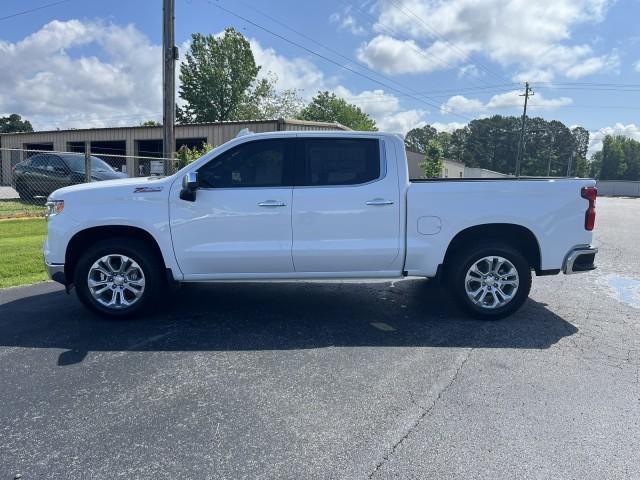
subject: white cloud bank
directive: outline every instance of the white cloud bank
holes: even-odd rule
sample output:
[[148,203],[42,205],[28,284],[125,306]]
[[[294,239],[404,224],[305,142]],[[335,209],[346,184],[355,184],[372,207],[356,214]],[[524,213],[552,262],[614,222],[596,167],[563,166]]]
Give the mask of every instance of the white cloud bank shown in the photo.
[[[523,104],[523,99],[519,90],[513,90],[511,91],[494,95],[485,103],[478,99],[469,98],[462,95],[456,95],[449,98],[446,102],[441,105],[440,110],[441,114],[470,112],[479,113],[486,112],[490,110],[513,108],[522,108]],[[568,105],[572,103],[572,99],[568,97],[550,98],[545,98],[541,93],[537,93],[530,99],[529,108],[531,111],[540,110],[548,110]]]
[[359,58],[371,67],[390,73],[424,73],[459,66],[474,53],[479,53],[504,66],[513,64],[520,70],[515,76],[515,80],[548,81],[558,74],[574,79],[600,72],[617,72],[620,60],[616,51],[597,54],[588,44],[571,44],[572,30],[585,23],[596,23],[602,20],[613,0],[514,0],[507,2],[500,0],[378,0],[378,20],[374,29],[378,34],[361,45],[357,52]]
[[[0,93],[0,115],[18,113],[32,122],[36,129],[75,128],[130,125],[136,125],[147,119],[161,120],[162,98],[161,45],[155,45],[133,25],[121,26],[99,21],[54,20],[32,34],[16,42],[0,41],[0,70],[4,73]],[[257,63],[262,66],[261,75],[275,74],[278,78],[278,89],[296,89],[307,102],[320,90],[334,91],[359,106],[376,120],[381,130],[405,133],[409,129],[423,124],[424,111],[415,109],[403,109],[397,97],[382,90],[369,90],[354,92],[339,84],[336,79],[327,77],[312,61],[304,57],[285,57],[272,48],[264,47],[255,39],[249,39]],[[88,47],[97,52],[94,56],[82,52]],[[182,59],[189,42],[182,44]]]
[[595,131],[590,131],[590,143],[588,151],[588,156],[602,149],[603,141],[605,135],[622,136],[640,141],[640,127],[632,123],[627,125],[619,122],[611,126],[607,126]]
[[[47,24],[38,31],[15,43],[0,41],[0,68],[3,78],[0,94],[0,110],[3,114],[17,112],[33,122],[36,128],[77,127],[102,126],[106,120],[115,125],[136,124],[142,120],[161,117],[162,74],[161,69],[161,47],[153,44],[132,25],[118,26],[101,22],[72,20],[63,22],[55,20]],[[74,58],[71,53],[74,49],[96,45],[101,53],[100,57],[80,55]]]

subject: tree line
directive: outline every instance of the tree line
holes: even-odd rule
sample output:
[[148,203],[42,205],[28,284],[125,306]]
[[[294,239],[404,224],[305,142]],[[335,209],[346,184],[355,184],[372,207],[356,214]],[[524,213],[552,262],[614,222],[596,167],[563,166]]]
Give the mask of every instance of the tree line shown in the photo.
[[[520,135],[521,117],[495,115],[488,118],[473,120],[467,125],[452,132],[439,132],[433,127],[428,125],[410,130],[404,139],[407,147],[426,154],[429,142],[436,142],[441,146],[444,158],[464,163],[470,167],[478,167],[506,174],[515,174]],[[589,132],[582,127],[568,128],[561,122],[555,120],[549,121],[539,117],[527,118],[521,165],[521,174],[531,176],[564,176],[568,174],[575,176],[587,176],[591,173],[587,155],[589,143]]]
[[[640,180],[640,142],[621,136],[605,136],[602,149],[587,158],[590,136],[588,130],[579,126],[571,128],[556,120],[549,121],[539,117],[527,118],[521,165],[521,174],[527,176],[567,176],[589,177],[606,180]],[[521,121],[520,117],[495,115],[489,118],[473,120],[469,124],[450,133],[438,131],[433,126],[427,125],[410,130],[405,137],[405,146],[426,155],[426,164],[433,158],[429,153],[431,144],[435,143],[442,151],[442,158],[461,162],[470,167],[478,167],[506,174],[514,174],[519,145]]]

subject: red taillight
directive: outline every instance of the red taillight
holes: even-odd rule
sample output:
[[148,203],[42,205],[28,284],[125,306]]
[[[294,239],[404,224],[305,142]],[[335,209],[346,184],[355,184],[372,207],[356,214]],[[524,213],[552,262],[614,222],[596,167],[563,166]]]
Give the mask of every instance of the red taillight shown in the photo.
[[589,205],[587,210],[585,214],[585,228],[588,232],[594,230],[596,214],[595,206],[597,194],[597,188],[593,186],[590,187],[583,187],[581,191],[581,196],[589,201]]

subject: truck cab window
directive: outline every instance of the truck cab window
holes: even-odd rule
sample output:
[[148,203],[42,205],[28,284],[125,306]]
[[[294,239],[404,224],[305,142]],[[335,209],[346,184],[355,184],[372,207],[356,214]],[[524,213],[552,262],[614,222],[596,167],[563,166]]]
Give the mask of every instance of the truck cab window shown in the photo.
[[308,186],[353,185],[368,183],[379,178],[381,172],[379,142],[375,139],[352,139],[318,138],[316,139],[303,139],[301,147],[301,157],[297,163],[299,169],[297,185]]
[[263,187],[269,187],[288,186],[292,185],[289,165],[291,156],[289,152],[294,144],[284,139],[276,140],[263,140],[244,143],[225,152],[215,158],[198,170],[199,181],[201,186],[207,188]]

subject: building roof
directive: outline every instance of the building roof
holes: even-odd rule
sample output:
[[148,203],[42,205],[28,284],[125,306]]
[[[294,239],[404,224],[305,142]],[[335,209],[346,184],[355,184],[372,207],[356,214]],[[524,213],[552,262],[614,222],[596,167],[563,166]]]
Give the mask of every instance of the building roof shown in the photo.
[[[337,122],[322,122],[292,119],[279,119],[252,120],[240,120],[212,122],[206,122],[183,124],[176,124],[176,128],[187,127],[198,127],[253,124],[278,122],[284,124],[302,125],[322,127],[333,127],[345,130],[350,130],[349,128]],[[55,130],[39,130],[31,132],[16,132],[0,133],[0,136],[17,135],[27,135],[53,133],[77,132],[103,130],[134,129],[159,129],[163,126],[156,126],[138,125],[136,126],[95,127],[87,128],[57,129]]]

